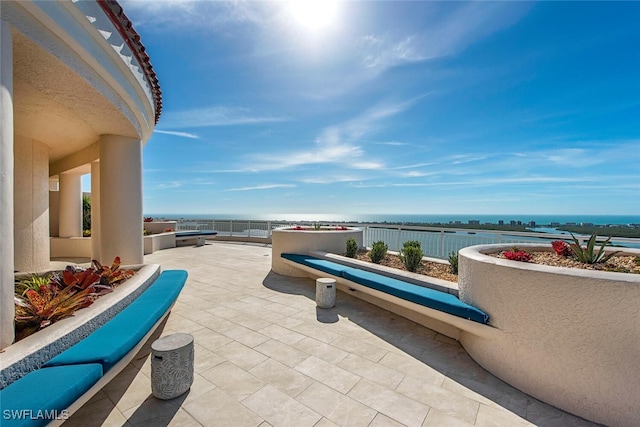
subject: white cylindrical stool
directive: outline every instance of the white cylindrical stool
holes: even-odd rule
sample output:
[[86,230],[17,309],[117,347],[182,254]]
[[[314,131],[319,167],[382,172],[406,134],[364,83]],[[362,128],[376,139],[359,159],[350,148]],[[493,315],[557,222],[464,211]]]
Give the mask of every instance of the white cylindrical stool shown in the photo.
[[153,342],[151,346],[152,351],[151,368],[151,372],[152,392],[155,397],[165,400],[174,398],[186,392],[193,383],[194,377],[194,340],[191,334],[178,333],[163,337]]
[[316,303],[318,307],[323,308],[331,308],[335,306],[336,296],[336,283],[335,279],[327,278],[317,278],[316,281]]

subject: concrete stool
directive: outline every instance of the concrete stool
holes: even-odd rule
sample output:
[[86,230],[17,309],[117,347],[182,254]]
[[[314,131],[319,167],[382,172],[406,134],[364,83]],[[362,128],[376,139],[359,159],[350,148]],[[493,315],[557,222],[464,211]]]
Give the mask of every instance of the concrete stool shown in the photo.
[[335,306],[336,296],[336,283],[335,279],[329,278],[317,278],[316,281],[316,303],[318,307],[323,308],[331,308]]
[[152,351],[151,370],[152,393],[157,398],[165,400],[174,398],[179,396],[186,392],[192,384],[194,379],[194,340],[191,334],[178,333],[163,337],[153,342],[151,346]]

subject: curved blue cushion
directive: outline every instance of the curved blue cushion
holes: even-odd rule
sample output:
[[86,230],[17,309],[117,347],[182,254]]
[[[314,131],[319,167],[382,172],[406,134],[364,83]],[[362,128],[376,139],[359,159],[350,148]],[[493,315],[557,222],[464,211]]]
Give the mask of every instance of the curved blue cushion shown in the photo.
[[149,288],[127,307],[98,329],[81,341],[47,362],[45,367],[89,363],[101,363],[105,373],[110,369],[140,342],[158,320],[163,316],[177,298],[187,278],[187,272],[183,270],[168,270],[163,272]]
[[477,308],[463,302],[453,295],[432,289],[408,283],[374,273],[364,271],[355,269],[348,269],[343,272],[343,277],[354,282],[395,296],[402,299],[451,314],[485,324],[488,322],[489,316],[485,313]]
[[0,391],[0,414],[2,426],[44,426],[50,422],[54,416],[64,417],[63,411],[90,389],[103,376],[103,369],[101,364],[93,363],[68,366],[59,366],[39,369],[26,375]]
[[286,253],[282,253],[281,257],[300,264],[340,277],[342,276],[343,271],[351,268],[347,266],[334,262],[318,258],[308,255]]

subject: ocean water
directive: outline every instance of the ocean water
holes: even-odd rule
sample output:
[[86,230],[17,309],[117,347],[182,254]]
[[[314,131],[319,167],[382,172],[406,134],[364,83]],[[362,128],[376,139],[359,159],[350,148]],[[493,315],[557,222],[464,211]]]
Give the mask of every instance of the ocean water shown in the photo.
[[446,223],[459,221],[465,223],[471,220],[478,220],[481,224],[488,223],[496,224],[501,220],[507,224],[511,221],[520,221],[526,224],[533,221],[538,225],[544,225],[556,222],[561,224],[572,223],[591,223],[599,225],[634,224],[640,224],[640,215],[517,215],[507,214],[485,215],[463,214],[439,215],[421,214],[325,214],[289,213],[261,214],[221,214],[145,213],[145,216],[151,216],[155,218],[192,220],[199,219],[232,220],[265,220],[294,222],[298,221],[382,223],[386,222],[395,223]]

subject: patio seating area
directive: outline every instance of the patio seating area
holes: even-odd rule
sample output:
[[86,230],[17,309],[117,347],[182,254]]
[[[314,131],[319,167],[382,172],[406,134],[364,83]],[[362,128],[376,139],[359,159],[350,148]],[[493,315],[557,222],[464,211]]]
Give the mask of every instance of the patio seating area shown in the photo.
[[[145,263],[160,263],[164,269],[186,269],[190,275],[170,315],[130,364],[66,422],[66,426],[124,425],[283,426],[488,426],[492,425],[589,426],[593,424],[541,402],[511,387],[477,365],[457,342],[408,320],[339,291],[335,309],[318,309],[315,303],[315,282],[310,279],[279,276],[271,271],[271,247],[261,245],[211,241],[206,246],[169,249],[145,256]],[[152,396],[150,374],[150,346],[156,338],[175,333],[189,333],[195,338],[195,378],[192,388],[180,397],[165,401]]]

